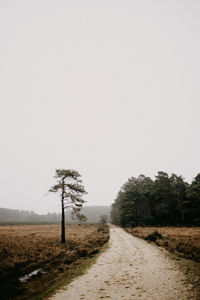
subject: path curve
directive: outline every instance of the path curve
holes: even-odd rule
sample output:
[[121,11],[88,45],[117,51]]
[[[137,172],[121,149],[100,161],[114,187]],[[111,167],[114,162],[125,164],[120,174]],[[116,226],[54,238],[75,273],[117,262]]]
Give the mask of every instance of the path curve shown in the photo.
[[116,300],[121,299],[130,300],[128,299],[155,300],[174,300],[199,299],[192,285],[188,283],[187,278],[180,266],[180,261],[173,258],[166,250],[150,244],[143,240],[134,237],[127,233],[123,229],[116,227],[111,227],[110,232],[110,242],[108,250],[101,254],[94,265],[90,268],[86,274],[77,278],[63,290],[60,291],[50,299],[55,300],[81,300],[111,299]]

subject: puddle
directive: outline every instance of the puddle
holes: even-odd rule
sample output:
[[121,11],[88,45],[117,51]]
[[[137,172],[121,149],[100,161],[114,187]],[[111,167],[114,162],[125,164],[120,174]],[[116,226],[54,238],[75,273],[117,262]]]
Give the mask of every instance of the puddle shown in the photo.
[[38,275],[38,273],[46,274],[45,273],[45,272],[41,270],[43,269],[38,269],[26,275],[19,278],[19,281],[23,283],[28,281],[29,280],[34,276]]

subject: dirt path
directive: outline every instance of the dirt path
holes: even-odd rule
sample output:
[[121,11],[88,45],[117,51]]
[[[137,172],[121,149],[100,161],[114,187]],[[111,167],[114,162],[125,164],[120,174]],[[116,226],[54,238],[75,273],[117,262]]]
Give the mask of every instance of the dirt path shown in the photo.
[[196,288],[191,284],[191,280],[194,283],[198,281],[198,272],[199,264],[183,259],[179,259],[169,253],[163,249],[156,246],[151,245],[145,241],[131,236],[122,229],[115,227],[111,227],[110,232],[110,244],[109,249],[100,256],[95,264],[90,268],[86,274],[77,278],[63,290],[57,293],[51,300],[74,300],[85,299],[89,300],[102,299],[111,299],[115,300],[122,299],[168,300],[200,299],[200,293],[198,297]]

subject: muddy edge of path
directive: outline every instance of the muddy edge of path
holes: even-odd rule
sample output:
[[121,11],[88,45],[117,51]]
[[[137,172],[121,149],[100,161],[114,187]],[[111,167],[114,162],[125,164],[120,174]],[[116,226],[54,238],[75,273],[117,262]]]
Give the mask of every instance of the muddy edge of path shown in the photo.
[[109,248],[105,252],[101,254],[94,265],[88,270],[86,274],[75,279],[66,287],[55,294],[51,299],[54,300],[71,299],[75,300],[84,299],[90,300],[99,299],[111,299],[115,300],[120,299],[163,300],[196,300],[200,299],[199,287],[200,275],[200,264],[189,260],[183,259],[169,253],[164,249],[150,244],[145,241],[132,236],[120,228],[111,226],[110,231],[110,237]]

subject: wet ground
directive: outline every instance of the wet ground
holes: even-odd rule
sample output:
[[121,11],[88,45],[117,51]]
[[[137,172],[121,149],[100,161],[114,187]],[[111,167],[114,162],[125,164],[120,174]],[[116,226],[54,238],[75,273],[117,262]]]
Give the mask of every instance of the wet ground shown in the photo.
[[178,257],[169,253],[164,249],[150,244],[145,241],[132,236],[120,228],[115,227],[111,227],[110,232],[110,244],[108,249],[100,256],[95,264],[90,268],[86,274],[77,278],[64,289],[58,292],[51,300],[79,300],[111,299],[116,300],[121,299],[130,300],[128,299],[155,300],[200,300],[200,264],[195,262]]

